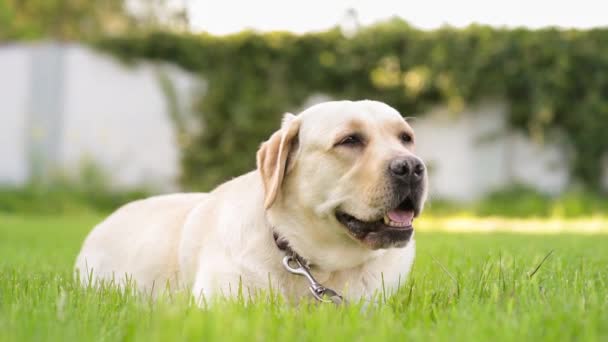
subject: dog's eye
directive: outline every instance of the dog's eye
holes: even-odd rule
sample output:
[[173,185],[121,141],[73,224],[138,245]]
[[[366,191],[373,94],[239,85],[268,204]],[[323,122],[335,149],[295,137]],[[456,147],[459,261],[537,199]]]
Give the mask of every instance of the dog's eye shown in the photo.
[[360,146],[364,144],[364,142],[363,137],[359,134],[352,134],[345,137],[339,141],[336,145],[336,146],[340,145],[349,146]]
[[403,132],[405,133],[401,133],[399,137],[402,142],[406,144],[412,143],[413,141],[413,140],[412,136],[407,133]]

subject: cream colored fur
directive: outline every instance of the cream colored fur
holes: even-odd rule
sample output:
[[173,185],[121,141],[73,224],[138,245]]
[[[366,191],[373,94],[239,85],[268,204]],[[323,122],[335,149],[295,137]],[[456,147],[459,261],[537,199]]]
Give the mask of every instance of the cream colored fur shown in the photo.
[[[198,299],[202,294],[206,299],[218,294],[236,296],[239,285],[247,291],[268,289],[270,285],[291,300],[297,301],[310,295],[305,278],[287,273],[280,262],[285,254],[276,247],[272,234],[273,230],[284,236],[294,250],[313,264],[312,274],[323,284],[343,293],[347,299],[367,298],[383,287],[390,293],[404,282],[413,262],[415,245],[413,237],[405,248],[371,250],[350,236],[334,216],[335,208],[340,207],[358,215],[360,219],[370,218],[378,213],[386,191],[383,178],[386,161],[395,156],[413,154],[413,147],[407,148],[394,137],[399,130],[412,130],[398,112],[383,103],[371,101],[338,101],[316,105],[296,116],[287,114],[279,131],[263,144],[258,154],[258,169],[227,182],[207,194],[178,194],[153,197],[125,205],[97,226],[86,239],[76,262],[76,268],[84,282],[113,279],[120,284],[128,277],[143,291],[158,293],[162,290],[189,289]],[[363,152],[335,150],[335,138],[353,128],[365,130],[373,139]]]

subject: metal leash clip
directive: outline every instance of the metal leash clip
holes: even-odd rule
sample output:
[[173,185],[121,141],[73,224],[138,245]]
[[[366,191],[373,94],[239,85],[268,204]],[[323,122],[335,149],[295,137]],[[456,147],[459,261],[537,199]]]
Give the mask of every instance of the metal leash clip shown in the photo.
[[[329,288],[326,288],[315,279],[310,272],[309,267],[305,264],[295,255],[288,255],[283,258],[283,264],[287,271],[293,274],[304,276],[308,281],[310,285],[309,288],[315,299],[324,303],[332,303],[338,305],[344,303],[344,299],[335,291]],[[292,263],[296,265],[296,267],[292,267]]]

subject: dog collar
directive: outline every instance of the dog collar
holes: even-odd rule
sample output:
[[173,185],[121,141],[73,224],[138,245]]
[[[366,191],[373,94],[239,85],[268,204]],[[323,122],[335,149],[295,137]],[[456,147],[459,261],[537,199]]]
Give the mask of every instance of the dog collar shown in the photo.
[[310,263],[299,255],[290,247],[288,242],[285,238],[280,236],[275,232],[273,232],[273,237],[277,247],[286,254],[283,258],[282,263],[284,267],[288,272],[305,277],[309,283],[309,289],[316,300],[325,303],[332,303],[339,305],[345,302],[342,296],[335,291],[320,284],[312,275],[310,271]]

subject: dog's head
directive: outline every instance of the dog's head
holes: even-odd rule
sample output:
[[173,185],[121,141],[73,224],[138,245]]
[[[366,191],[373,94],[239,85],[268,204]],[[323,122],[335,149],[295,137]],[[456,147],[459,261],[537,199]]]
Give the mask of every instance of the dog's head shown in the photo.
[[310,108],[296,116],[287,113],[280,130],[273,134],[269,140],[262,144],[257,156],[258,166],[265,189],[265,207],[270,221],[304,257],[315,257],[307,254],[321,253],[330,258],[344,256],[339,250],[346,249],[361,257],[380,249],[406,246],[413,233],[413,220],[422,211],[427,191],[427,173],[423,161],[414,154],[415,139],[413,130],[396,110],[383,103],[371,101],[341,101],[321,103]]

